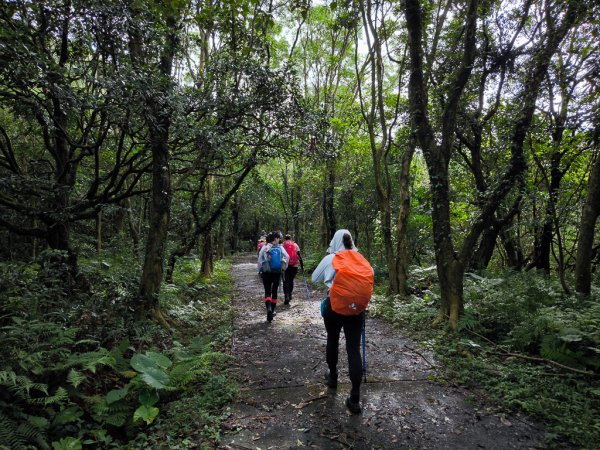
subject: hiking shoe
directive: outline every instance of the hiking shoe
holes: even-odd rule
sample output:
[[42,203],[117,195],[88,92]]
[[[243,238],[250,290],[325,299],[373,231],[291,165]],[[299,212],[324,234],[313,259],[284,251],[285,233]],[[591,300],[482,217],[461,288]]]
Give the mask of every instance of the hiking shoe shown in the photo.
[[284,305],[289,305],[291,298],[291,296],[287,293],[283,294],[285,295]]
[[350,397],[349,396],[346,400],[346,406],[351,413],[354,414],[360,414],[362,411],[362,409],[359,402],[352,402]]
[[338,379],[337,374],[333,375],[331,373],[327,373],[325,376],[326,383],[329,388],[333,389],[337,389]]
[[265,300],[265,304],[267,312],[267,321],[270,322],[272,321],[273,317],[273,310],[271,302],[269,297],[268,296]]

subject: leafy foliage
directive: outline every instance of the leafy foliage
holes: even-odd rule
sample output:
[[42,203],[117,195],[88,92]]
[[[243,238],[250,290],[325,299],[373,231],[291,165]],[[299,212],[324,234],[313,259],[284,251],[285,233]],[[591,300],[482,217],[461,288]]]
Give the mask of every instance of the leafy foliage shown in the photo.
[[[235,387],[221,375],[229,358],[217,350],[228,339],[230,315],[226,313],[231,285],[228,273],[231,264],[223,262],[216,264],[214,279],[202,280],[197,277],[197,264],[182,265],[176,275],[176,284],[166,306],[167,311],[179,311],[192,305],[197,314],[182,321],[177,342],[153,325],[138,321],[119,303],[133,297],[128,282],[127,265],[111,264],[111,271],[99,265],[96,272],[88,267],[87,274],[96,289],[87,296],[81,295],[78,301],[85,302],[71,309],[56,309],[56,295],[62,295],[60,290],[47,289],[47,279],[59,269],[41,266],[1,265],[0,269],[10,275],[2,280],[0,338],[5,345],[0,351],[4,363],[0,375],[0,443],[11,448],[26,448],[30,446],[46,449],[77,449],[83,445],[110,446],[133,438],[140,427],[155,424],[160,417],[164,405],[194,391],[207,406],[203,417],[206,423],[216,424],[212,417],[235,393]],[[97,314],[112,323],[112,330],[95,318],[96,303],[100,298],[105,308]],[[24,307],[33,298],[38,298],[35,309]],[[204,324],[207,335],[193,335]],[[161,349],[149,347],[158,343],[166,345]],[[211,428],[210,434],[214,439],[217,428]],[[14,276],[21,270],[27,277]]]
[[597,377],[587,377],[550,364],[534,363],[513,355],[521,355],[550,360],[575,369],[598,373],[600,365],[600,312],[597,289],[589,299],[566,295],[556,281],[532,272],[496,274],[492,277],[468,276],[465,281],[466,302],[464,315],[461,321],[461,332],[457,335],[448,335],[445,330],[430,330],[429,325],[437,313],[437,295],[430,291],[422,298],[412,296],[406,299],[396,298],[377,298],[372,308],[372,314],[381,316],[406,330],[411,330],[435,350],[446,366],[449,376],[460,382],[483,387],[491,398],[502,403],[508,408],[517,408],[547,423],[551,430],[549,438],[565,437],[582,447],[591,448],[600,438],[600,421],[597,413],[600,409],[600,384]]

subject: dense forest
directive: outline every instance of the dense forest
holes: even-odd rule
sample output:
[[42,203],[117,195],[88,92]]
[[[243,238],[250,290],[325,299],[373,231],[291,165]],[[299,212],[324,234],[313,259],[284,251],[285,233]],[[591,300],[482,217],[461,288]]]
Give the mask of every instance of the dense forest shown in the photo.
[[255,251],[257,239],[267,230],[289,232],[301,246],[307,272],[317,265],[337,228],[351,229],[358,247],[374,267],[377,285],[373,312],[430,344],[456,381],[475,382],[508,408],[517,408],[547,423],[553,436],[590,449],[600,442],[600,225],[600,20],[599,4],[583,0],[347,0],[343,1],[181,0],[117,1],[112,0],[0,0],[0,444],[0,448],[113,448],[133,441],[132,448],[178,448],[153,436],[159,428],[181,437],[191,430],[176,419],[194,410],[201,446],[218,445],[220,411],[236,394],[235,383],[227,377],[231,254]]

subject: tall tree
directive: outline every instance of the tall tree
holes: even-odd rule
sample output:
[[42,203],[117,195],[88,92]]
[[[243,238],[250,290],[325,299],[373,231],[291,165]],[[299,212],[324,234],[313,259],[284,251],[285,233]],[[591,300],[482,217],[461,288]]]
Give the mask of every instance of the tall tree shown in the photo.
[[[130,12],[129,33],[130,54],[134,71],[149,76],[153,84],[145,93],[144,98],[145,120],[148,132],[148,144],[152,157],[152,177],[150,210],[143,268],[139,289],[140,301],[137,308],[140,315],[149,313],[159,322],[167,326],[165,319],[161,312],[157,296],[163,279],[163,262],[169,224],[172,195],[171,188],[171,171],[169,135],[173,117],[173,96],[175,84],[173,78],[173,65],[179,50],[180,33],[185,12],[185,4],[173,3],[164,5],[158,3],[149,5],[148,9],[141,9],[139,4],[133,5]],[[149,23],[153,23],[152,33],[146,33],[144,29]],[[160,43],[157,49],[152,45],[152,39]],[[157,60],[153,50],[157,51]]]
[[576,284],[575,287],[576,291],[585,295],[589,295],[591,290],[591,263],[593,252],[593,246],[597,219],[600,214],[600,154],[596,151],[592,169],[589,177],[587,197],[582,209],[578,243],[577,248],[575,275]]
[[437,322],[447,321],[452,329],[456,329],[463,306],[463,275],[478,240],[490,218],[524,172],[526,165],[523,149],[523,144],[531,123],[540,87],[551,59],[565,35],[576,22],[582,5],[576,0],[569,1],[566,5],[550,2],[545,5],[539,25],[544,25],[544,32],[533,49],[530,70],[525,77],[519,97],[519,110],[513,123],[509,145],[511,157],[507,168],[494,187],[487,192],[478,216],[467,233],[459,250],[455,249],[454,239],[450,217],[449,164],[455,144],[455,137],[457,117],[463,95],[477,58],[477,45],[476,36],[480,7],[478,0],[470,0],[461,14],[465,24],[462,32],[462,47],[459,54],[461,59],[458,66],[448,81],[439,118],[440,130],[438,137],[430,119],[431,112],[424,80],[423,36],[424,18],[420,2],[416,0],[406,0],[405,5],[406,22],[409,33],[410,66],[409,95],[412,121],[416,131],[418,142],[425,156],[429,174],[433,206],[432,217],[437,270],[441,293],[441,307]]

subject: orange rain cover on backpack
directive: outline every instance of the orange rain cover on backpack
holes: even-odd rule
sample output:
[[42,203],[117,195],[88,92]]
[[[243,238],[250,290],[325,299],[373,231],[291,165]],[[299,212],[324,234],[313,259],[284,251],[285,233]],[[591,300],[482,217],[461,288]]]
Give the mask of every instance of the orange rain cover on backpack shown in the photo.
[[336,272],[330,291],[330,297],[331,307],[334,312],[344,315],[357,315],[366,309],[371,298],[373,291],[374,280],[373,271],[369,263],[361,254],[356,251],[350,250],[345,250],[336,253],[333,259],[332,264]]

